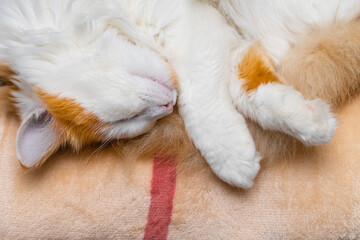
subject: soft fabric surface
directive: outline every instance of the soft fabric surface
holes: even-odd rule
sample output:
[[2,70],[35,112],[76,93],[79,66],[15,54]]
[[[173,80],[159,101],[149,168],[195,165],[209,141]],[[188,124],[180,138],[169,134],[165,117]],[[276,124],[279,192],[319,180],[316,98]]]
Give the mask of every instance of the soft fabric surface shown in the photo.
[[[98,151],[84,151],[80,156],[61,150],[38,170],[26,171],[19,165],[15,152],[15,136],[19,124],[17,118],[5,112],[3,104],[0,108],[0,233],[1,239],[144,239],[156,239],[153,228],[160,222],[159,238],[180,239],[360,239],[360,112],[360,96],[337,111],[340,125],[332,143],[319,147],[313,152],[300,154],[295,159],[279,159],[272,163],[265,161],[253,188],[245,191],[230,187],[218,180],[198,156],[193,157],[190,171],[186,171],[186,166],[175,175],[172,162],[158,162],[154,166],[151,158],[132,161],[120,156],[111,147]],[[173,188],[175,192],[173,204],[171,204]],[[164,229],[171,216],[171,220],[168,229]],[[167,182],[165,186],[160,184]]]

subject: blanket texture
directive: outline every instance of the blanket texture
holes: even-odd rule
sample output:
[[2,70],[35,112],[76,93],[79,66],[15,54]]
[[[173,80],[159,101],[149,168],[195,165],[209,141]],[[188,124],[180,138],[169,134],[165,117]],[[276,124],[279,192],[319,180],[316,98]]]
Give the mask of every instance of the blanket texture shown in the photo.
[[164,159],[154,158],[130,160],[120,155],[112,148],[84,151],[79,155],[73,154],[66,150],[61,150],[38,170],[25,170],[19,165],[15,152],[15,137],[18,126],[18,119],[13,115],[6,112],[4,106],[0,105],[0,239],[7,239],[360,239],[360,116],[359,112],[360,98],[359,97],[337,110],[338,119],[341,123],[333,141],[308,153],[299,153],[296,158],[262,162],[262,169],[252,189],[246,191],[230,187],[216,178],[198,154],[188,159],[193,170],[176,171],[177,166],[174,159]]

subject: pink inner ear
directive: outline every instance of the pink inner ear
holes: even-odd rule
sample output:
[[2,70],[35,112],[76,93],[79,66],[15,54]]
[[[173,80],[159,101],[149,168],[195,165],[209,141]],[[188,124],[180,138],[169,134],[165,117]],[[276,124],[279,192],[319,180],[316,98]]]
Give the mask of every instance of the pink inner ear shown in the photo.
[[17,149],[18,157],[21,163],[26,167],[31,167],[33,166],[45,157],[47,157],[54,148],[54,146],[56,143],[56,137],[48,119],[43,118],[37,119],[33,117],[27,121],[20,127],[17,138]]

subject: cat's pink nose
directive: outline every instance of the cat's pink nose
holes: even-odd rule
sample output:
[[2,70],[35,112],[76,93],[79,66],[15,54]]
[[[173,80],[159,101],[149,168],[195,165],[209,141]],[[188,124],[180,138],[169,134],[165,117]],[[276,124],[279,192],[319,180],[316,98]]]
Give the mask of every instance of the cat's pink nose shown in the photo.
[[172,112],[173,110],[174,103],[172,102],[170,102],[166,104],[161,106],[160,107],[163,112],[168,114]]
[[173,102],[171,102],[167,103],[168,104],[161,106],[167,109],[172,109],[173,107]]

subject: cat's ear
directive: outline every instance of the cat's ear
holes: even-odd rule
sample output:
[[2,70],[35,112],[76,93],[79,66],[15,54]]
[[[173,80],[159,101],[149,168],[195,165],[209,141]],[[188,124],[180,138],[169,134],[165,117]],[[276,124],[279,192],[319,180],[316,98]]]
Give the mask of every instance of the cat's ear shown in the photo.
[[16,146],[17,156],[21,164],[25,167],[30,168],[39,165],[45,161],[52,154],[58,149],[61,144],[60,137],[54,128],[52,124],[53,119],[51,115],[46,111],[44,111],[39,114],[34,112],[29,114],[22,120],[21,125],[17,133],[16,142]]

